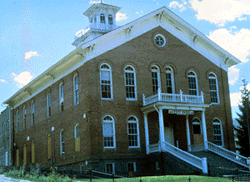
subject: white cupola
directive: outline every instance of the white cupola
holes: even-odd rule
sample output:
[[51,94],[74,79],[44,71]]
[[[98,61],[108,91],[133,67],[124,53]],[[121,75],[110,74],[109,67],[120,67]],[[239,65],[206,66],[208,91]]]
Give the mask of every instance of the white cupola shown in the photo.
[[116,13],[122,8],[120,7],[114,6],[106,4],[105,4],[101,2],[101,3],[94,4],[83,13],[83,15],[87,16],[89,20],[90,25],[83,29],[78,31],[75,36],[75,40],[72,44],[77,47],[78,47],[83,43],[87,42],[104,34],[117,28],[116,23]]

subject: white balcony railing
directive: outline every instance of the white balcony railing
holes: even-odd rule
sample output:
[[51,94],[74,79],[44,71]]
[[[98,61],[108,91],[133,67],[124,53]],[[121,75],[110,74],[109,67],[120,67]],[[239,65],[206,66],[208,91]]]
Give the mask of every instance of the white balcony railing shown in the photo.
[[221,156],[226,158],[227,159],[232,161],[245,167],[249,168],[249,164],[250,160],[249,162],[250,159],[234,152],[228,150],[219,146],[208,141],[207,142],[208,150],[213,152]]
[[200,104],[204,103],[204,95],[202,91],[201,94],[202,95],[188,95],[182,94],[182,92],[180,89],[180,94],[175,94],[161,93],[160,89],[157,94],[150,96],[146,98],[144,94],[143,97],[143,106],[151,104],[158,101],[168,102],[172,102],[189,103],[196,103]]
[[149,152],[147,153],[161,152],[159,151],[161,151],[160,146],[160,144],[158,143],[154,144],[152,144],[148,146],[148,148]]

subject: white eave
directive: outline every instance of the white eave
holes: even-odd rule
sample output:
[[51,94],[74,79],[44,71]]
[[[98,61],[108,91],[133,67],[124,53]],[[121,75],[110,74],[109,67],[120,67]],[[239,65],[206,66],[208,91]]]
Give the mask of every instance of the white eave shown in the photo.
[[15,108],[47,88],[54,83],[81,66],[86,62],[135,38],[155,28],[160,26],[208,59],[226,71],[231,66],[232,66],[241,62],[239,60],[216,44],[207,37],[165,7],[161,8],[125,25],[103,35],[88,42],[82,44],[77,48],[43,73],[21,89],[6,101],[3,103],[9,105]]

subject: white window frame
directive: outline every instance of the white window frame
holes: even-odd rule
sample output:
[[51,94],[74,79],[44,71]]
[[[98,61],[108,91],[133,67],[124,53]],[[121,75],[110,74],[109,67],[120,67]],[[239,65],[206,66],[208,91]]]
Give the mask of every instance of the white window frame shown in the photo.
[[[188,82],[189,91],[189,95],[194,95],[194,94],[190,94],[190,91],[196,91],[196,92],[195,96],[196,94],[198,97],[199,93],[198,84],[198,80],[196,72],[195,72],[191,70],[191,71],[188,72]],[[190,88],[190,79],[189,78],[195,78],[195,81],[196,89]]]
[[[153,91],[153,95],[157,94],[159,89],[160,91],[161,89],[161,84],[160,71],[159,67],[155,65],[154,64],[151,68],[152,81]],[[155,85],[153,79],[154,79],[154,75],[152,74],[157,73],[156,75],[157,77],[156,76],[157,81],[157,85]]]
[[[110,163],[105,163],[105,172],[110,174],[115,174],[115,163],[113,162],[108,162]],[[113,172],[111,173],[108,172],[107,169],[107,165],[110,165],[111,163]]]
[[47,94],[47,118],[50,118],[51,116],[51,94],[49,91]]
[[[136,172],[136,162],[128,162],[127,165],[127,171],[130,172]],[[129,164],[133,164],[134,171],[129,171]]]
[[[116,142],[115,127],[115,122],[112,116],[108,115],[105,115],[103,118],[103,144],[104,148],[116,148]],[[104,124],[112,124],[113,134],[114,135],[104,136]],[[113,146],[105,146],[105,137],[113,137]],[[110,117],[112,119],[110,120],[105,120],[106,117]]]
[[[79,124],[76,124],[74,127],[74,138],[79,138],[80,136],[80,131]],[[78,128],[78,132],[77,130]]]
[[59,89],[59,106],[60,112],[63,112],[64,110],[64,86],[63,81],[61,84],[60,82]]
[[[215,137],[216,136],[221,136],[221,145],[216,144],[215,140],[214,141],[215,144],[221,147],[224,147],[224,141],[223,132],[222,123],[220,119],[216,118],[214,118],[213,121],[213,134],[215,139]],[[220,127],[221,134],[215,134],[214,129],[214,125],[219,125]],[[215,120],[219,121],[220,122],[216,122],[215,124]]]
[[[129,124],[136,124],[137,134],[136,133],[137,139],[137,145],[133,146],[130,146],[128,143],[130,149],[131,148],[138,148],[140,147],[140,143],[139,128],[139,123],[137,117],[133,116],[129,116],[127,120],[127,129],[128,139],[129,141],[129,136],[136,135],[134,134],[130,134],[129,131]],[[130,120],[130,118],[134,118],[136,120]]]
[[[113,91],[112,76],[112,70],[110,65],[106,63],[104,63],[100,65],[100,83],[101,99],[104,100],[112,100],[113,98]],[[108,97],[109,98],[102,97],[102,86],[110,86],[110,98]],[[110,82],[109,84],[105,83],[102,83],[102,72],[108,72],[109,74]],[[103,66],[105,65],[109,68],[102,68],[102,66]]]
[[[200,133],[198,134],[202,134],[202,127],[201,122],[199,118],[196,117],[192,119],[192,133],[195,134],[194,131],[193,126],[195,125],[199,125],[200,127]],[[194,120],[198,120],[198,122],[196,121]]]
[[80,104],[79,103],[79,78],[77,74],[75,74],[73,78],[73,89],[74,101],[74,105]]
[[108,23],[109,25],[113,25],[113,17],[110,13],[108,16]]
[[20,132],[19,131],[19,110],[17,110],[16,113],[16,133]]
[[[210,72],[208,77],[209,81],[210,94],[211,104],[219,104],[220,103],[219,98],[219,93],[218,84],[218,80],[216,74],[212,73],[213,72]],[[211,87],[210,79],[211,81],[212,79],[215,80],[216,84],[215,82],[216,90],[212,90]],[[216,96],[217,102],[213,102],[212,99],[211,94],[212,96],[212,92],[215,92],[216,94]]]
[[100,23],[104,23],[105,25],[105,16],[102,12],[100,15]]
[[[174,76],[174,72],[172,67],[168,66],[166,68],[166,86],[168,89],[168,83],[167,74],[170,74],[171,77],[170,82],[171,80],[171,85],[172,93],[170,94],[175,94],[175,89]],[[167,93],[170,93],[168,91],[167,89]]]
[[65,155],[65,147],[64,134],[64,130],[61,130],[60,133],[60,154],[61,156]]
[[8,151],[5,151],[5,166],[8,166]]
[[27,129],[26,128],[26,123],[27,117],[26,106],[24,106],[23,109],[23,130]]
[[35,125],[34,124],[35,116],[34,118],[35,106],[34,101],[32,101],[31,104],[31,126]]
[[[136,73],[134,67],[130,65],[129,65],[125,67],[124,72],[125,88],[126,90],[126,100],[137,100],[137,90],[136,77]],[[133,80],[134,84],[127,84],[127,77],[126,75],[128,74],[132,74],[133,76]],[[127,97],[127,94],[130,94],[128,93],[127,92],[127,88],[134,88],[134,98],[132,97]],[[132,70],[126,70],[129,68],[134,69]]]
[[154,40],[156,45],[161,48],[162,46],[163,48],[166,44],[166,38],[161,34],[157,34],[156,36],[155,34]]

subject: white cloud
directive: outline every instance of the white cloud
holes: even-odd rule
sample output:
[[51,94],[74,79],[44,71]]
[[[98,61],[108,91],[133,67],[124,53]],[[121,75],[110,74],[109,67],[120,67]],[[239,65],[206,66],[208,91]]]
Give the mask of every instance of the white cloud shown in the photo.
[[28,60],[32,58],[33,57],[39,56],[40,55],[36,52],[38,51],[28,51],[30,52],[26,52],[25,55],[25,60]]
[[25,71],[23,72],[18,75],[17,75],[14,73],[12,73],[12,75],[14,78],[14,80],[19,88],[21,88],[30,82],[33,77],[30,73],[31,72]]
[[142,16],[143,12],[142,10],[135,12],[137,15]]
[[234,85],[238,79],[239,77],[239,72],[240,70],[234,66],[233,66],[229,68],[228,73],[229,80],[229,84]]
[[190,3],[193,9],[197,12],[196,16],[198,20],[205,20],[218,25],[222,26],[228,21],[233,21],[237,19],[241,19],[243,15],[250,15],[250,1],[248,0],[212,0],[214,1],[208,0],[190,0]]
[[116,15],[116,21],[126,20],[128,18],[127,14],[118,12]]
[[102,2],[100,1],[94,1],[92,0],[88,3],[91,4],[96,4]]
[[183,11],[186,10],[187,1],[186,0],[182,0],[182,3],[177,2],[179,1],[174,1],[170,2],[169,7],[172,8],[176,9],[177,7],[181,10],[179,11]]
[[240,31],[233,31],[232,28],[236,28],[231,26],[231,30],[228,30],[224,28],[218,29],[214,31],[210,32],[208,37],[219,45],[233,55],[245,63],[246,62],[249,60],[248,56],[250,56],[250,30],[242,28]]
[[231,107],[237,107],[238,105],[239,103],[240,105],[241,97],[241,93],[239,92],[237,93],[231,93],[230,96],[231,103]]
[[5,83],[6,83],[6,80],[2,79],[0,79],[0,82]]

